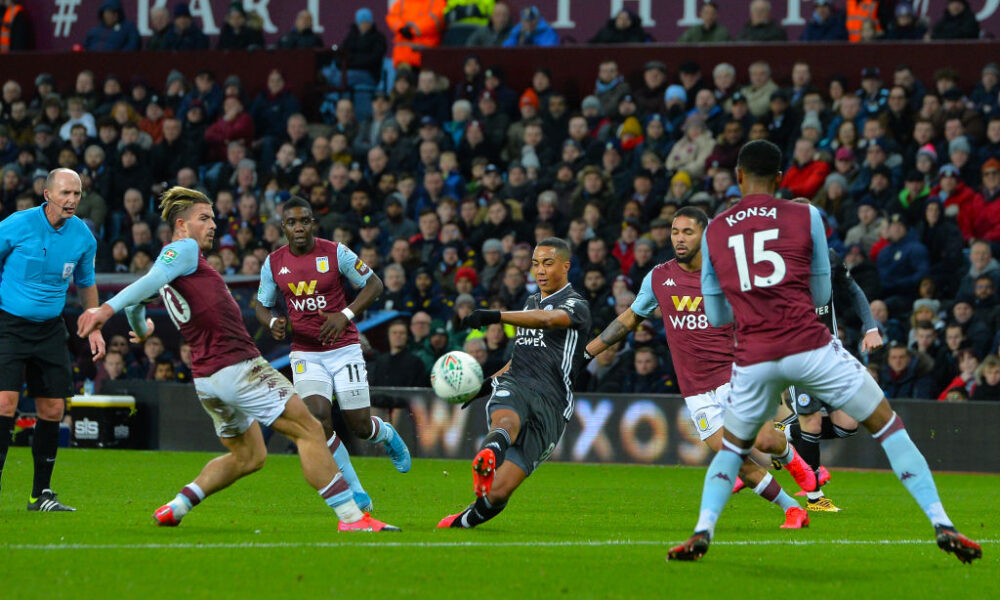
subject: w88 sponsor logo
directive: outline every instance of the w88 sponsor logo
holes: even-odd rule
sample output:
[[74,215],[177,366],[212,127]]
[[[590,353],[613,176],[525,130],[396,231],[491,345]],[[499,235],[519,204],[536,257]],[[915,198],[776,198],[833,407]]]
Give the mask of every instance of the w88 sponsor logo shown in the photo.
[[673,315],[668,316],[673,329],[686,329],[690,330],[699,329],[707,329],[709,325],[707,317],[703,312],[699,314]]
[[294,310],[303,311],[308,311],[313,312],[319,309],[323,309],[327,307],[327,300],[325,296],[311,296],[306,298],[298,299],[295,298],[291,299],[291,305]]

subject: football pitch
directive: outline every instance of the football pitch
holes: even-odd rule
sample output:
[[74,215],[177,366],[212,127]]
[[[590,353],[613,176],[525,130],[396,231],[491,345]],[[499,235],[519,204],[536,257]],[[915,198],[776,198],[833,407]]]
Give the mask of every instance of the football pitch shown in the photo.
[[[0,499],[0,598],[266,598],[270,597],[565,598],[811,597],[824,598],[1000,598],[1000,476],[941,474],[936,477],[944,504],[959,529],[983,544],[984,559],[968,566],[935,547],[932,527],[891,472],[834,472],[826,494],[846,510],[838,514],[810,513],[811,527],[800,531],[781,531],[782,511],[745,490],[732,499],[717,528],[716,539],[704,560],[694,563],[665,563],[666,549],[689,536],[697,515],[704,468],[547,463],[525,482],[503,514],[476,530],[436,530],[438,519],[462,509],[472,498],[469,462],[417,459],[408,475],[397,474],[386,458],[354,458],[354,463],[375,504],[375,516],[404,529],[402,533],[337,533],[335,516],[303,481],[296,456],[271,455],[263,470],[203,502],[176,528],[155,528],[150,514],[196,475],[210,454],[62,449],[54,480],[60,499],[78,509],[78,513],[29,513],[25,510],[32,472],[30,450],[13,447],[7,460]],[[791,479],[783,472],[777,476],[786,490],[795,491]]]

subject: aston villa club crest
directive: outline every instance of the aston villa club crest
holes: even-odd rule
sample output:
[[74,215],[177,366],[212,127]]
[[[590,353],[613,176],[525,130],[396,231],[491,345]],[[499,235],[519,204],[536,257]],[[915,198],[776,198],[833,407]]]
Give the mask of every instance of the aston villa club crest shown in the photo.
[[326,255],[322,257],[316,257],[316,266],[317,272],[322,273],[327,273],[329,270],[329,259]]

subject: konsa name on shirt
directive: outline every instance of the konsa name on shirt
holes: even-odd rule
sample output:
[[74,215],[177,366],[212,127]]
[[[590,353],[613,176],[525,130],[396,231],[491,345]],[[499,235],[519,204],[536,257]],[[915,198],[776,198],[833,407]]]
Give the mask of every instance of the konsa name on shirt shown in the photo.
[[768,208],[762,207],[751,207],[746,209],[740,210],[733,214],[726,217],[726,221],[727,225],[732,226],[748,217],[757,216],[777,219],[775,207]]

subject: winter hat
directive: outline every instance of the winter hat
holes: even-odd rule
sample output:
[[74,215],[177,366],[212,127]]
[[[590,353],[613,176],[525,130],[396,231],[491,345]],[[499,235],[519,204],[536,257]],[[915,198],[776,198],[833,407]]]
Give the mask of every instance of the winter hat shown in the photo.
[[589,95],[583,99],[581,103],[581,110],[585,110],[589,108],[600,110],[601,108],[600,100],[596,96],[592,95]]
[[185,78],[181,72],[175,69],[171,70],[167,77],[166,82],[166,87],[168,88],[176,81],[184,82]]
[[633,116],[631,116],[625,119],[618,132],[618,137],[620,138],[626,135],[630,134],[634,136],[638,136],[642,135],[642,128],[638,119]]
[[959,177],[960,173],[959,169],[953,165],[949,163],[942,166],[939,170],[939,176],[944,177],[944,176]]
[[478,276],[474,268],[468,267],[462,267],[457,269],[454,277],[456,282],[460,279],[466,278],[470,280],[474,286],[478,285]]
[[964,136],[960,136],[950,141],[949,146],[949,154],[957,152],[964,152],[967,154],[971,152],[971,147],[968,139]]
[[533,89],[529,88],[521,95],[519,102],[519,107],[523,107],[527,104],[529,104],[538,110],[540,104],[538,96],[536,92]]
[[373,12],[368,8],[364,7],[358,9],[355,14],[355,21],[357,25],[359,25],[365,22],[370,23],[374,23]]
[[918,159],[920,155],[925,155],[929,157],[932,161],[936,163],[938,159],[937,151],[933,145],[928,143],[923,146],[919,149],[917,153]]
[[494,238],[490,238],[485,241],[482,246],[482,252],[484,253],[494,251],[502,253],[503,251],[503,246],[502,242],[498,239]]
[[940,301],[933,299],[921,298],[914,301],[912,309],[915,312],[920,309],[926,308],[932,310],[935,314],[939,312],[940,308]]
[[692,185],[692,180],[690,175],[686,171],[680,170],[672,177],[670,182],[672,186],[676,182],[680,181],[685,183],[686,186],[690,188]]
[[842,146],[836,151],[835,156],[835,160],[854,160],[855,156],[854,152],[850,147]]
[[527,145],[522,151],[521,162],[521,166],[526,169],[532,168],[539,169],[541,168],[540,161],[534,149]]
[[462,293],[457,296],[455,302],[455,307],[465,304],[475,307],[476,303],[475,298],[470,294],[466,293]]
[[807,129],[811,128],[821,132],[822,134],[822,125],[820,120],[818,116],[813,112],[809,112],[805,117],[802,122],[801,129],[803,132]]
[[824,190],[828,190],[831,184],[837,183],[841,185],[842,189],[848,190],[848,183],[845,177],[839,173],[834,172],[828,175],[825,180],[824,185]]
[[668,103],[673,100],[679,100],[683,103],[687,103],[687,93],[684,87],[677,84],[669,86],[666,90],[664,96],[664,104]]

